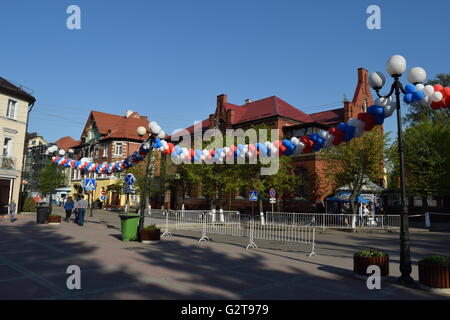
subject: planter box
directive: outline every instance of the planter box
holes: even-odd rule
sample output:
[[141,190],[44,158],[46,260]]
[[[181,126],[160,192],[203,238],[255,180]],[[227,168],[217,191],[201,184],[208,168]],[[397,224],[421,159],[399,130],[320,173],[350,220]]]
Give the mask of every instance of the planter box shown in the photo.
[[141,238],[140,238],[142,243],[153,244],[158,243],[160,240],[161,233],[160,229],[152,230],[146,230],[144,229],[141,234]]
[[61,216],[49,216],[48,219],[48,224],[51,225],[56,225],[61,224]]
[[419,283],[421,288],[427,290],[439,293],[443,293],[450,294],[450,266],[441,266],[427,263],[419,262]]
[[369,276],[367,273],[367,268],[372,265],[376,265],[380,267],[381,275],[381,280],[386,280],[389,274],[389,258],[388,254],[383,257],[362,257],[355,253],[353,261],[354,261],[354,273],[356,277],[365,280]]

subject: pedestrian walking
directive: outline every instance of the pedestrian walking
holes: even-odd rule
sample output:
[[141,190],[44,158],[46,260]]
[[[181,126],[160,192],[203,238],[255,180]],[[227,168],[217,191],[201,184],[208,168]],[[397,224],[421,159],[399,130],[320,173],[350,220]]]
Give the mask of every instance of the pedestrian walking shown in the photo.
[[72,197],[70,196],[69,196],[66,201],[64,205],[65,213],[66,211],[66,216],[64,220],[66,222],[70,222],[70,220],[72,213],[75,204]]
[[83,226],[84,222],[84,217],[86,210],[88,207],[88,203],[85,199],[84,201],[84,195],[80,195],[80,200],[77,201],[75,205],[75,209],[76,207],[78,217],[77,222],[79,226]]
[[14,217],[15,215],[16,208],[16,204],[14,200],[11,200],[10,204],[7,206],[9,207],[10,221],[12,223],[14,223],[15,219]]

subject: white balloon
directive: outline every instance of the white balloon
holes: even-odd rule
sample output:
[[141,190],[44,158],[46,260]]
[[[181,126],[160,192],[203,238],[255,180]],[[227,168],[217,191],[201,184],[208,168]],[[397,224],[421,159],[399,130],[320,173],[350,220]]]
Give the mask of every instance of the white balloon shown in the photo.
[[152,127],[151,132],[155,135],[159,135],[162,130],[159,125],[155,125],[157,126],[153,126],[153,129]]
[[59,155],[64,156],[66,152],[64,150],[60,150],[59,153]]
[[396,109],[396,105],[395,102],[393,102],[388,106],[386,106],[384,107],[385,111],[385,117],[390,117]]
[[324,139],[326,139],[327,134],[328,132],[324,130],[320,130],[318,134],[319,136],[320,137]]
[[434,102],[438,102],[442,100],[443,98],[443,94],[441,92],[437,91],[436,93],[435,91],[431,97],[433,101]]
[[424,90],[423,90],[426,96],[432,96],[434,92],[434,87],[430,85],[426,85],[424,88]]
[[425,87],[423,84],[420,83],[416,85],[416,91],[423,91]]
[[148,126],[151,131],[153,131],[152,129],[157,126],[158,126],[157,122],[153,121],[149,123]]
[[166,134],[162,129],[157,135],[158,138],[163,139],[164,139]]

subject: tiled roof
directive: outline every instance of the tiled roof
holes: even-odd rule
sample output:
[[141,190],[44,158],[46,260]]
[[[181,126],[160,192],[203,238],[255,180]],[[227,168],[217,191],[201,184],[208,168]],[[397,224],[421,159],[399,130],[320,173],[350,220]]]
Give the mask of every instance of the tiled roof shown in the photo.
[[66,151],[78,145],[80,142],[73,139],[72,137],[68,136],[66,137],[64,137],[55,142],[55,143],[58,147],[58,148]]
[[91,115],[99,132],[102,136],[102,139],[122,139],[137,140],[142,141],[149,136],[144,136],[143,138],[139,137],[136,131],[138,127],[143,126],[148,128],[148,120],[146,116],[141,116],[136,112],[127,117],[101,112],[96,111],[92,111]]
[[344,108],[338,108],[340,109],[329,110],[312,114],[310,114],[310,116],[313,120],[313,121],[322,123],[327,125],[331,125],[339,123],[343,121],[344,121]]
[[1,77],[0,78],[0,92],[3,92],[14,97],[21,99],[30,103],[34,103],[36,100],[34,97],[22,89],[16,86],[7,80]]

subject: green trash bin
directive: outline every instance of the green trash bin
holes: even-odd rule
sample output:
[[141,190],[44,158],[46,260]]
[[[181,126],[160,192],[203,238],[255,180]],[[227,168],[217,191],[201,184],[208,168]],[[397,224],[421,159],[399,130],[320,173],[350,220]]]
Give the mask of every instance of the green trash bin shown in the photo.
[[132,241],[137,239],[137,231],[139,223],[139,217],[141,217],[137,214],[121,214],[119,216],[121,220],[121,227],[122,241],[127,242]]

